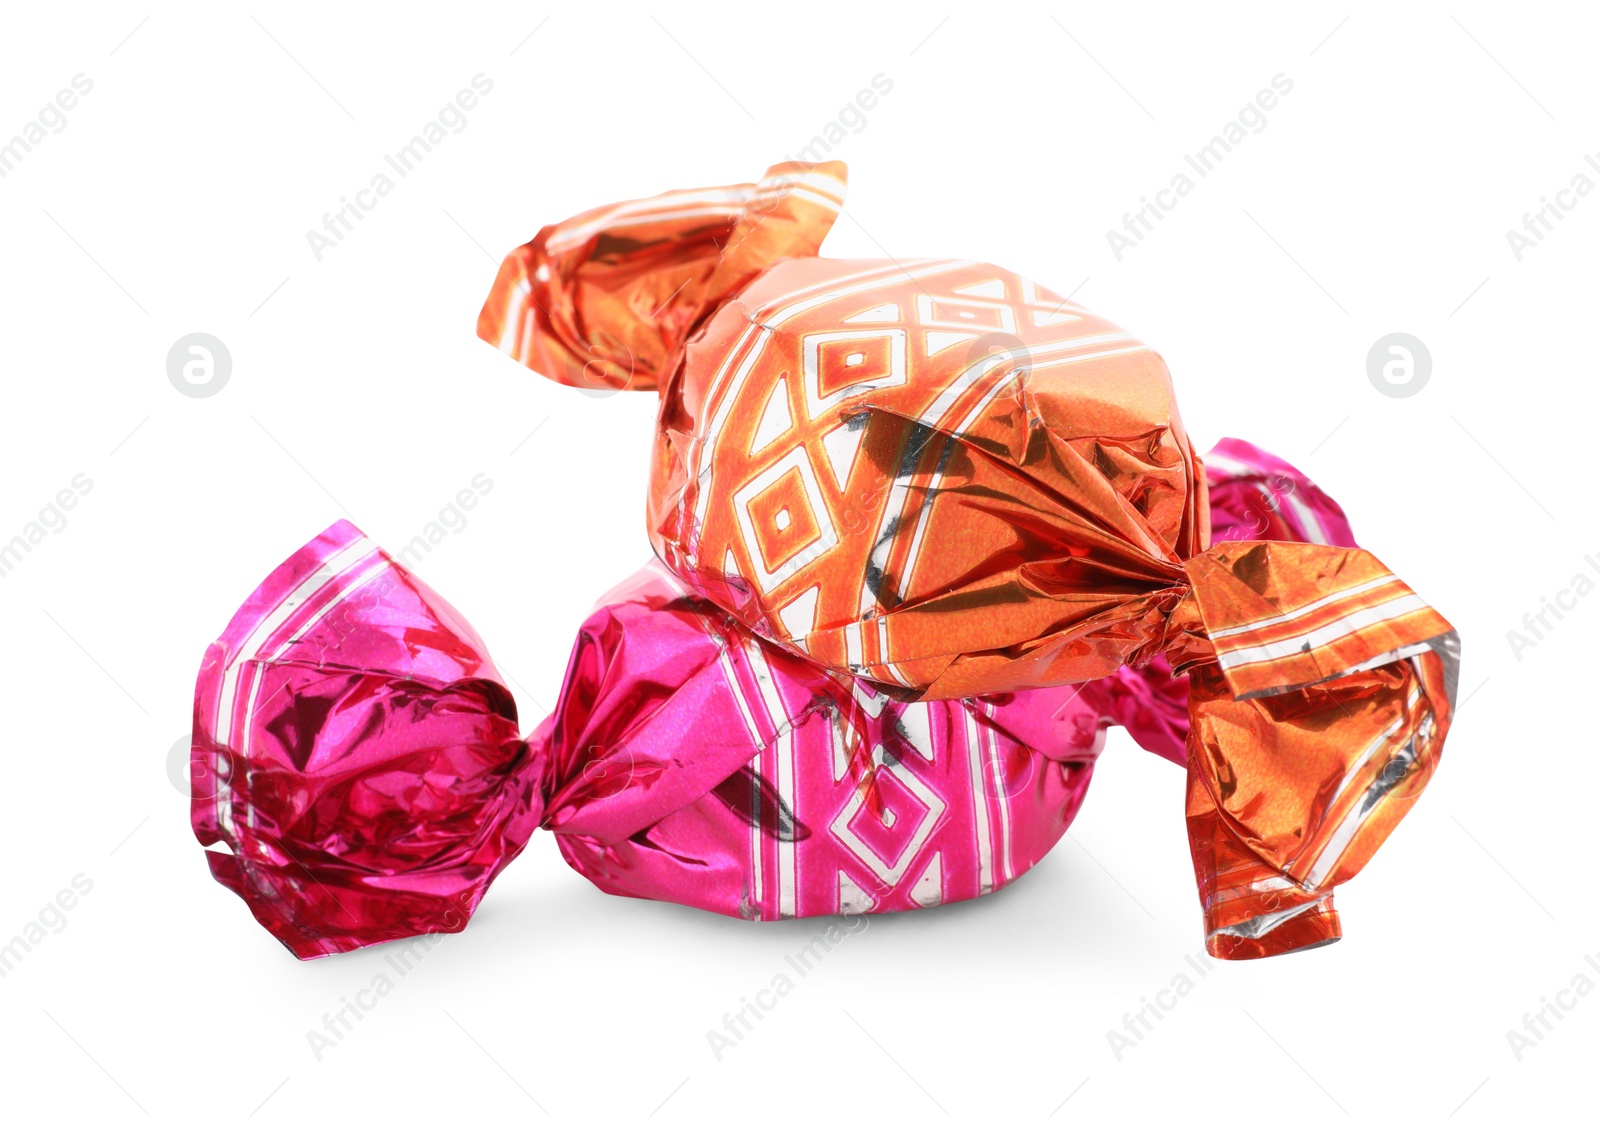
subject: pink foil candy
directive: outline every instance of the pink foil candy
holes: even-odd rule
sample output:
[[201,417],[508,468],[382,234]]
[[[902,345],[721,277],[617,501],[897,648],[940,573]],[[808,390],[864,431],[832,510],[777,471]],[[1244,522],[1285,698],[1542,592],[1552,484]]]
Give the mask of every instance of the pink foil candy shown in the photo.
[[1081,801],[1101,739],[1100,715],[1070,687],[971,701],[899,705],[859,684],[842,692],[819,670],[749,635],[711,606],[680,596],[658,569],[648,569],[626,583],[581,629],[557,709],[526,742],[518,738],[515,706],[477,638],[447,603],[343,520],[276,569],[207,654],[196,697],[193,822],[202,843],[224,842],[232,853],[208,853],[214,876],[245,899],[260,922],[302,959],[425,932],[460,930],[492,880],[541,824],[551,829],[566,860],[607,892],[680,902],[744,918],[899,910],[981,895],[1025,872],[1059,838]]

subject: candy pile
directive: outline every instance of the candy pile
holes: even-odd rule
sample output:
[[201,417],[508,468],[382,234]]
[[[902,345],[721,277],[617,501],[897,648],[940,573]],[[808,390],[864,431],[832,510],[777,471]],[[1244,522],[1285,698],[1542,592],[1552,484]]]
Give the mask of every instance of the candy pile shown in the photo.
[[206,655],[196,692],[192,820],[216,876],[302,959],[421,933],[460,930],[496,875],[543,825],[570,864],[604,890],[757,919],[916,909],[996,891],[1039,861],[1076,815],[1110,724],[1187,769],[1187,819],[1209,953],[1226,959],[1275,955],[1339,938],[1331,891],[1365,864],[1432,777],[1451,718],[1459,647],[1450,625],[1354,541],[1341,509],[1288,463],[1228,439],[1201,460],[1182,427],[1165,364],[1153,350],[1086,309],[995,265],[943,259],[842,261],[815,255],[843,200],[843,165],[776,165],[759,183],[674,193],[596,210],[547,228],[505,260],[478,322],[480,336],[557,382],[660,393],[647,515],[656,561],[609,593],[581,628],[555,712],[524,737],[511,696],[476,635],[444,600],[345,521],[310,541],[263,582]]

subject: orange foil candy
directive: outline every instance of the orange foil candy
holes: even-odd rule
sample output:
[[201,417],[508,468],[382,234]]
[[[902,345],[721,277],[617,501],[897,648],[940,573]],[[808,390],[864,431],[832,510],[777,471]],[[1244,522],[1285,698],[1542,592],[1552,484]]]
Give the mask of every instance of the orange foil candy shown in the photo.
[[996,265],[948,259],[830,260],[815,255],[843,202],[845,167],[834,163],[775,165],[759,183],[677,192],[596,210],[547,228],[505,260],[479,319],[479,336],[553,380],[577,386],[660,390],[660,411],[648,498],[649,533],[658,557],[688,586],[753,632],[837,675],[865,679],[899,700],[968,698],[1089,681],[1162,657],[1190,679],[1188,822],[1210,953],[1232,959],[1272,954],[1338,939],[1331,890],[1362,867],[1432,777],[1450,723],[1459,649],[1452,627],[1366,550],[1313,544],[1211,540],[1205,471],[1183,427],[1166,364],[1152,348],[1080,305]]

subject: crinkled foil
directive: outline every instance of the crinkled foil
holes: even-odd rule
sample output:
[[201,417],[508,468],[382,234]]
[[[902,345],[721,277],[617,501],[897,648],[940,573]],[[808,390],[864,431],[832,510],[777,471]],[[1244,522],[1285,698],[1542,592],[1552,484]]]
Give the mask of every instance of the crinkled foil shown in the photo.
[[1279,954],[1339,938],[1331,892],[1364,865],[1433,776],[1452,714],[1458,646],[1451,625],[1353,540],[1340,509],[1293,467],[1239,440],[1200,459],[1182,426],[1165,362],[1146,344],[1080,305],[996,265],[944,259],[830,261],[816,253],[844,198],[843,165],[777,165],[758,183],[679,192],[599,209],[545,229],[504,261],[479,321],[480,336],[563,384],[659,391],[660,413],[648,494],[648,529],[660,563],[614,592],[582,628],[556,712],[527,738],[481,643],[446,603],[346,523],[330,528],[271,575],[208,654],[197,693],[194,822],[217,874],[297,955],[317,955],[423,931],[458,930],[493,878],[543,824],[568,861],[603,889],[761,919],[929,906],[994,891],[1039,860],[1077,811],[1107,724],[1123,723],[1144,746],[1186,765],[1188,824],[1209,952],[1229,959]]

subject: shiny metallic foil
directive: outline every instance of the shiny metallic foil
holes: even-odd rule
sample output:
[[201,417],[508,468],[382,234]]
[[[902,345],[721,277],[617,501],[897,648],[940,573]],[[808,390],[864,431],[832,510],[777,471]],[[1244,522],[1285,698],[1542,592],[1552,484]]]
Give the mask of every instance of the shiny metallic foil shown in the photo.
[[553,829],[566,860],[604,889],[758,918],[918,908],[993,891],[1038,861],[1076,813],[1107,723],[1123,722],[1143,745],[1186,763],[1189,830],[1209,952],[1229,959],[1278,954],[1339,938],[1331,891],[1362,867],[1432,777],[1451,718],[1458,650],[1452,627],[1354,541],[1338,507],[1290,466],[1239,441],[1219,444],[1211,471],[1191,447],[1160,355],[1089,310],[995,265],[939,259],[837,261],[815,255],[844,198],[843,165],[776,165],[759,183],[680,192],[595,210],[548,228],[505,260],[478,323],[483,338],[563,384],[659,391],[660,412],[647,506],[658,566],[615,591],[582,629],[556,713],[524,741],[509,697],[477,639],[441,599],[343,523],[313,541],[267,580],[208,655],[197,696],[195,823],[220,878],[302,957],[460,924],[537,825]]
[[1116,704],[1111,687],[1056,687],[969,701],[901,702],[859,680],[843,680],[750,633],[653,564],[618,586],[582,626],[554,713],[523,740],[513,699],[477,637],[443,599],[343,520],[303,547],[267,579],[208,652],[197,690],[192,819],[202,843],[227,847],[208,854],[215,877],[245,899],[259,920],[302,959],[420,933],[460,930],[494,877],[543,825],[570,864],[606,892],[678,902],[749,919],[906,910],[974,897],[1003,887],[1049,851],[1078,811]]

